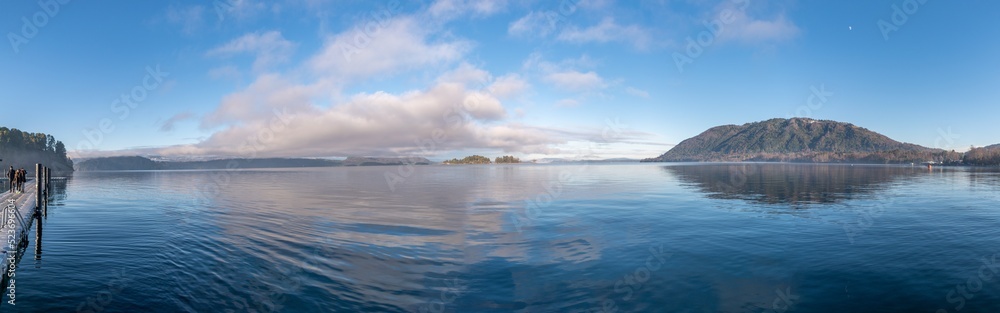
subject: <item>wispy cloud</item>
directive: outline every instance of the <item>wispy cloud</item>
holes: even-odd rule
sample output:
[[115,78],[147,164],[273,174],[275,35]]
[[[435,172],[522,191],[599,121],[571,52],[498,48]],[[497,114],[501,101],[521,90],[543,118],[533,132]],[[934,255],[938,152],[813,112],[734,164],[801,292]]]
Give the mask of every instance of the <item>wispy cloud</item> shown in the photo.
[[730,21],[725,25],[725,29],[719,35],[719,41],[730,41],[753,44],[778,42],[792,39],[800,33],[799,29],[792,21],[788,20],[783,12],[774,13],[769,19],[750,15],[747,5],[731,2],[726,2],[718,6],[711,17],[713,20]]
[[166,17],[166,21],[172,24],[179,25],[183,33],[188,34],[192,34],[204,25],[204,19],[205,7],[198,5],[182,7],[172,5],[167,8]]
[[565,90],[579,92],[588,91],[592,91],[596,89],[603,89],[606,85],[604,79],[600,77],[597,73],[592,71],[586,72],[581,72],[573,70],[564,71],[549,73],[543,78],[557,87]]
[[240,70],[236,66],[230,65],[226,65],[224,66],[216,67],[209,70],[207,74],[210,78],[217,79],[235,79],[240,77]]
[[220,21],[224,21],[228,18],[232,17],[238,19],[246,19],[254,17],[259,13],[267,9],[267,5],[263,1],[243,0],[215,0],[211,3]]
[[212,56],[229,56],[244,53],[250,53],[255,55],[255,60],[253,65],[254,70],[259,71],[280,63],[287,62],[297,46],[298,45],[285,39],[280,32],[276,31],[261,32],[246,34],[227,43],[208,51],[205,55]]
[[543,12],[533,11],[509,24],[508,29],[508,35],[516,37],[544,37],[553,33],[557,25],[554,20]]
[[561,99],[556,102],[556,106],[561,107],[575,107],[579,105],[579,101],[572,99],[566,98],[568,99]]
[[428,8],[428,13],[433,17],[437,19],[452,19],[464,16],[488,16],[505,10],[508,4],[508,0],[479,1],[475,0],[437,0]]
[[630,87],[626,87],[625,91],[630,95],[637,97],[644,98],[649,98],[650,96],[648,92],[643,90],[642,90],[629,86]]
[[433,34],[423,26],[421,21],[409,16],[399,16],[394,18],[367,41],[359,43],[357,31],[349,30],[329,37],[325,40],[322,50],[308,61],[309,68],[317,73],[333,73],[343,80],[368,78],[374,76],[392,74],[402,71],[426,67],[438,66],[459,61],[472,47],[471,42],[455,38],[435,38]]
[[614,18],[606,17],[602,21],[595,25],[588,27],[581,28],[576,26],[571,26],[567,27],[556,37],[558,40],[575,43],[598,43],[619,42],[631,45],[637,49],[643,50],[648,48],[651,42],[651,36],[647,30],[635,24],[629,25],[621,25],[615,22]]
[[174,130],[176,123],[187,120],[192,119],[196,116],[190,112],[183,112],[175,115],[166,120],[160,127],[159,131],[164,132],[169,132]]

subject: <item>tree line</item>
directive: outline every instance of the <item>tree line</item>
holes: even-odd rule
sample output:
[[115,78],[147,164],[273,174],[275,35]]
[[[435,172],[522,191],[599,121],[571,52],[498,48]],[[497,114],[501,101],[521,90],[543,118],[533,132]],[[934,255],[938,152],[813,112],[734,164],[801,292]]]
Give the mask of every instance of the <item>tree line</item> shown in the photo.
[[970,165],[1000,165],[1000,145],[991,146],[982,148],[972,148],[964,154],[963,163]]
[[[443,164],[490,164],[494,163],[487,157],[479,155],[471,155],[473,156],[468,156],[462,159],[453,158],[453,159],[444,161]],[[513,156],[503,156],[495,158],[495,163],[499,164],[504,164],[521,163],[520,159]]]
[[55,171],[72,171],[72,161],[67,155],[66,146],[53,136],[43,133],[35,133],[27,132],[14,128],[0,127],[0,156],[4,169],[8,166],[21,167],[33,171],[35,163],[41,163]]

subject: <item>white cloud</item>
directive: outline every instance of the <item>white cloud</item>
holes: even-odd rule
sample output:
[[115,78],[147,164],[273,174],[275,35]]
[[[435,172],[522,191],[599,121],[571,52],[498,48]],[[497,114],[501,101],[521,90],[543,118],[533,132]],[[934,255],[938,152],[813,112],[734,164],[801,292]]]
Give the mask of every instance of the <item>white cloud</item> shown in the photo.
[[460,60],[471,48],[471,43],[459,39],[443,40],[434,40],[429,32],[423,28],[421,22],[411,17],[392,17],[369,35],[358,27],[327,38],[321,52],[310,59],[307,64],[314,73],[325,75],[333,73],[342,80],[361,79],[379,75],[395,73],[399,71],[442,65]]
[[204,21],[203,16],[204,16],[205,8],[198,5],[180,8],[172,5],[167,8],[166,19],[169,23],[180,25],[183,33],[192,34],[203,25]]
[[[503,4],[465,1],[438,1],[425,11],[414,15],[395,15],[385,20],[367,21],[325,37],[320,48],[286,71],[260,70],[289,60],[296,46],[276,31],[247,34],[210,50],[206,55],[223,57],[240,54],[255,54],[255,76],[248,85],[223,97],[215,110],[200,117],[200,128],[213,133],[197,143],[150,149],[146,152],[168,156],[197,155],[248,157],[290,156],[311,157],[362,155],[436,155],[458,150],[496,150],[526,154],[560,153],[560,146],[570,141],[585,141],[600,137],[600,131],[573,131],[520,124],[510,120],[512,114],[519,118],[526,113],[523,108],[509,108],[505,101],[518,98],[532,88],[526,77],[542,80],[559,88],[580,93],[567,96],[559,105],[575,106],[594,90],[606,88],[608,83],[592,69],[594,61],[585,56],[552,63],[533,55],[532,70],[495,76],[488,71],[463,61],[474,44],[441,29],[440,22],[427,20],[435,14],[493,14],[504,10]],[[417,70],[428,83],[419,89],[398,92],[374,91],[343,95],[346,86],[397,76]],[[220,78],[241,74],[235,67],[223,65],[209,71],[209,76]],[[168,129],[178,121],[194,118],[190,116],[175,116]]]
[[[165,155],[192,154],[242,156],[305,156],[310,157],[364,155],[431,154],[456,149],[495,149],[513,152],[538,153],[553,151],[550,146],[566,141],[557,134],[524,125],[499,123],[506,117],[501,101],[486,93],[465,88],[461,83],[440,82],[425,90],[413,91],[396,94],[381,92],[356,94],[342,103],[323,109],[288,100],[289,107],[274,107],[279,113],[262,114],[243,116],[241,122],[218,132],[199,144],[169,147],[156,152]],[[256,146],[254,155],[245,155],[248,138]],[[418,144],[434,140],[434,147],[422,152]]]
[[650,96],[648,92],[643,90],[638,89],[633,87],[626,87],[625,91],[629,94],[636,97],[645,98],[649,98]]
[[250,18],[267,9],[266,3],[249,0],[218,0],[212,2],[213,8],[220,21],[224,21],[229,17],[233,17],[237,19],[245,19]]
[[258,119],[272,115],[274,110],[281,108],[288,109],[298,112],[316,112],[316,108],[312,104],[312,99],[321,95],[324,89],[322,84],[317,83],[311,84],[298,84],[283,76],[276,74],[265,74],[260,76],[246,88],[223,97],[222,101],[217,109],[202,119],[201,128],[206,129],[232,124],[238,124],[245,121]]
[[555,29],[557,24],[554,17],[548,15],[544,12],[533,11],[508,25],[508,35],[516,37],[545,37],[552,33]]
[[436,19],[441,20],[448,20],[467,15],[478,16],[488,16],[503,11],[507,5],[508,0],[493,0],[489,1],[471,0],[437,0],[432,4],[428,10],[429,14]]
[[751,43],[774,42],[787,40],[793,38],[799,34],[800,30],[794,23],[787,19],[782,12],[770,19],[765,19],[755,18],[747,14],[747,8],[743,7],[738,7],[736,3],[726,3],[719,6],[711,18],[714,21],[722,22],[723,30],[719,35],[718,41],[733,41],[745,43]]
[[238,68],[231,65],[222,66],[213,68],[208,71],[208,77],[215,79],[236,79],[240,77],[240,72]]
[[499,98],[504,99],[514,98],[531,88],[528,82],[521,78],[521,76],[517,74],[509,74],[497,78],[489,88],[489,92]]
[[556,106],[561,107],[575,107],[579,105],[578,101],[574,99],[561,99],[556,102]]
[[585,72],[586,73],[573,70],[566,70],[568,71],[555,72],[547,74],[544,78],[547,82],[551,83],[557,87],[566,90],[580,92],[587,91],[591,91],[604,88],[606,85],[603,78],[593,71]]
[[556,38],[562,41],[577,43],[588,43],[593,42],[597,43],[620,42],[632,45],[635,49],[647,49],[651,42],[651,37],[645,29],[637,25],[633,25],[623,26],[616,23],[613,18],[607,17],[596,25],[585,28],[579,28],[575,26],[567,26]]
[[470,64],[462,62],[457,69],[442,74],[437,80],[439,82],[449,82],[460,83],[469,86],[480,86],[486,84],[490,79],[490,74],[484,70],[475,67]]
[[269,31],[264,33],[250,33],[240,37],[218,47],[209,50],[205,55],[212,56],[229,56],[242,53],[251,53],[257,55],[253,65],[254,70],[259,71],[263,70],[271,66],[288,61],[291,55],[294,51],[297,45],[285,39],[279,31]]

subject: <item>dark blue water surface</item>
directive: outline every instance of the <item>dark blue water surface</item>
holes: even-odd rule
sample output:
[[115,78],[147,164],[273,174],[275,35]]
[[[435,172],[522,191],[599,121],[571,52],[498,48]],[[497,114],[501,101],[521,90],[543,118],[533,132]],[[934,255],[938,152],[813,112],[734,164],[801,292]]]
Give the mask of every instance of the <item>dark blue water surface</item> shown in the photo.
[[583,164],[579,165],[527,165],[367,167],[218,171],[79,172],[62,185],[43,222],[41,254],[28,247],[16,271],[16,304],[3,303],[0,310],[23,312],[686,312],[1000,312],[1000,259],[1000,205],[1000,171],[992,169],[772,164]]

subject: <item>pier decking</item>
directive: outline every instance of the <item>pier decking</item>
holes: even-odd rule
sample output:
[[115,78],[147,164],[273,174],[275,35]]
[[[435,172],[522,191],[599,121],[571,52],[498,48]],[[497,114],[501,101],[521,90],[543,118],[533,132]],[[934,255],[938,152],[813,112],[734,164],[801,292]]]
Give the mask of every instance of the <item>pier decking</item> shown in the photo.
[[[0,253],[2,269],[2,286],[6,289],[11,279],[11,273],[16,273],[17,262],[20,256],[27,247],[27,237],[35,220],[46,214],[50,183],[51,173],[49,169],[37,164],[35,178],[24,183],[24,193],[9,191],[0,193],[0,208],[3,208],[0,220],[0,238],[4,238],[0,243]],[[36,237],[40,235],[40,225],[36,225]]]
[[[8,245],[8,240],[19,240],[21,236],[26,234],[32,223],[32,218],[37,210],[37,186],[36,181],[32,180],[25,183],[24,193],[13,193],[9,191],[0,194],[0,205],[3,209],[2,223],[0,223],[0,237],[6,238],[3,242],[3,246],[0,250],[4,252],[3,259],[7,258],[6,254],[10,248]],[[7,235],[13,235],[17,238],[11,238]]]

